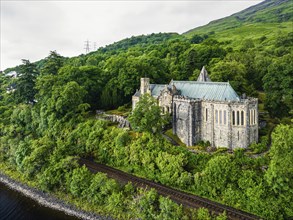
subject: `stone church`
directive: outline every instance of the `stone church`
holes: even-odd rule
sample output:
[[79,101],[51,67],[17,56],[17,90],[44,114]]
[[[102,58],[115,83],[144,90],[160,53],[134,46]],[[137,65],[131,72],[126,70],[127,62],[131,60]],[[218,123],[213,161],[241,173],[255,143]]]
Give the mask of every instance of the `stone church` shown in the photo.
[[172,116],[173,133],[177,135],[183,143],[189,146],[195,145],[198,141],[209,141],[213,147],[226,147],[230,149],[241,148],[247,148],[253,142],[258,142],[258,99],[249,97],[239,97],[228,82],[213,82],[211,81],[205,68],[203,66],[197,81],[177,81],[173,80],[168,84],[164,85],[160,84],[150,84],[149,78],[141,78],[141,82],[140,89],[136,91],[132,98],[132,108],[134,109],[141,95],[148,93],[158,100],[159,105],[164,113],[169,112]]

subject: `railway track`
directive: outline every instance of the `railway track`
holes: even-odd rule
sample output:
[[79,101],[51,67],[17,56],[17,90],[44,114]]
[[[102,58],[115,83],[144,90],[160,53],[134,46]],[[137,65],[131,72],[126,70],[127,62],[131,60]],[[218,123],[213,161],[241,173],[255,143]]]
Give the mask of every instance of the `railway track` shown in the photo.
[[116,169],[105,165],[96,163],[90,160],[84,159],[80,159],[80,164],[86,166],[90,171],[94,173],[101,172],[106,173],[110,177],[118,180],[118,181],[126,183],[130,181],[137,187],[144,187],[155,188],[159,194],[168,197],[174,201],[180,204],[194,208],[198,208],[202,207],[206,208],[212,212],[216,214],[220,214],[226,211],[228,219],[237,220],[250,220],[261,219],[261,218],[252,214],[221,204],[204,198],[171,188],[155,182],[141,178],[135,176]]

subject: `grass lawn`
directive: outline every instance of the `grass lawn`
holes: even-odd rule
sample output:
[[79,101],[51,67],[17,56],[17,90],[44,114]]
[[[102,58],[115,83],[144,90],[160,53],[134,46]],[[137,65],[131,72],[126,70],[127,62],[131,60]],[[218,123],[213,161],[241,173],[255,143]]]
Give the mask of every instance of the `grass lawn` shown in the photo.
[[172,128],[168,130],[164,133],[164,134],[171,138],[172,139],[179,145],[185,147],[187,146],[180,140],[178,136],[173,134],[172,129]]
[[124,106],[121,106],[117,109],[115,109],[106,111],[107,114],[109,114],[123,116],[128,116],[130,113],[132,109],[133,108],[126,106],[128,107]]

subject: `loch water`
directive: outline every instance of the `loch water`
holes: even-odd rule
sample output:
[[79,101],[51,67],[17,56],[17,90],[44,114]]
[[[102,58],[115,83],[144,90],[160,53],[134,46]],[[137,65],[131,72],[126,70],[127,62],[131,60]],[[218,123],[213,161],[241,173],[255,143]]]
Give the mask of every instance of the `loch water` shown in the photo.
[[45,207],[40,205],[35,201],[29,198],[22,195],[22,194],[8,188],[4,184],[0,183],[0,220],[78,220],[78,218],[71,216],[69,216],[62,212]]

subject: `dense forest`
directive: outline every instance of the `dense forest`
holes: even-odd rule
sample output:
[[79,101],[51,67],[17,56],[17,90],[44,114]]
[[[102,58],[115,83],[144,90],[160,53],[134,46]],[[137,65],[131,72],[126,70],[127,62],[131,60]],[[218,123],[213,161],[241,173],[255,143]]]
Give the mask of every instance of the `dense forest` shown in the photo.
[[[99,49],[90,53],[70,58],[64,57],[53,50],[46,58],[34,63],[24,59],[22,65],[5,70],[0,76],[0,166],[2,171],[17,177],[30,184],[64,198],[82,208],[104,214],[110,213],[116,218],[167,219],[225,219],[225,215],[213,216],[205,209],[194,210],[182,207],[167,198],[158,195],[155,190],[136,189],[130,184],[122,185],[100,173],[94,175],[84,167],[79,167],[77,162],[79,157],[92,157],[97,161],[175,188],[181,189],[255,214],[266,219],[288,219],[293,217],[292,201],[293,197],[293,169],[291,163],[293,159],[292,149],[293,137],[292,119],[293,109],[293,56],[292,8],[289,1],[267,1],[234,15],[180,35],[175,33],[163,33],[131,37]],[[260,132],[260,142],[252,144],[247,152],[240,149],[230,154],[224,149],[216,149],[212,152],[207,152],[205,143],[198,144],[201,151],[192,154],[186,146],[173,146],[160,135],[159,129],[155,132],[147,128],[140,130],[126,130],[117,128],[115,124],[96,119],[94,110],[101,109],[108,110],[112,109],[125,110],[130,106],[131,97],[139,86],[140,77],[147,76],[155,83],[169,83],[170,79],[183,80],[196,80],[202,66],[206,67],[213,81],[229,81],[238,94],[245,94],[259,98],[260,119],[264,124]],[[12,71],[17,71],[17,78],[6,75]],[[153,100],[145,100],[146,104],[155,105]],[[159,113],[154,105],[153,116]],[[131,120],[135,123],[135,114]]]

